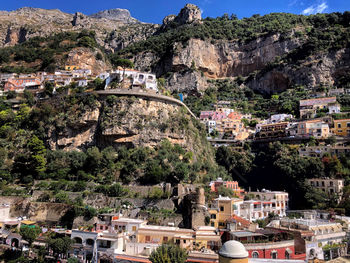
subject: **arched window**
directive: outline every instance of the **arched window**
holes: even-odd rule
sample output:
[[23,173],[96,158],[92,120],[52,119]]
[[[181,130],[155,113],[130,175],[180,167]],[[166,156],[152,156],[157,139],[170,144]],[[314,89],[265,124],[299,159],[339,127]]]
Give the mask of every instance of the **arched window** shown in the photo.
[[252,258],[259,258],[259,252],[255,251],[252,253]]
[[78,244],[82,244],[82,239],[79,237],[75,237],[74,240],[75,243]]
[[94,245],[94,240],[92,239],[87,239],[86,242],[87,245],[92,246]]

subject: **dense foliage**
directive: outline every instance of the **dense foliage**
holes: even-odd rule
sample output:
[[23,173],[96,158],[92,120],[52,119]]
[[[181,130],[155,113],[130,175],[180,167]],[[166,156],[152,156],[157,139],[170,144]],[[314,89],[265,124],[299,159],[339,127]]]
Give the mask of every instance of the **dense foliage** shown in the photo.
[[184,263],[186,260],[188,255],[186,250],[179,247],[179,246],[172,244],[166,244],[159,246],[157,249],[152,252],[149,258],[149,260],[153,263]]

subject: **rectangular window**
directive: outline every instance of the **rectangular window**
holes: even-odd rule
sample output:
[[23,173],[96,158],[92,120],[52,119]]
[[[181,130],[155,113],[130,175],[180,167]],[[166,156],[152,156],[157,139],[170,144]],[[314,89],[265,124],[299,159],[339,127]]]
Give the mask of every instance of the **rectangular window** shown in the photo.
[[150,242],[150,236],[146,236],[145,238],[146,242]]
[[168,237],[166,236],[163,237],[163,242],[168,242]]
[[136,226],[132,226],[132,231],[135,232],[136,230]]
[[338,123],[338,128],[341,128],[341,123]]
[[211,214],[211,219],[216,219],[216,214]]
[[224,211],[224,206],[220,206],[220,211]]
[[350,127],[350,123],[347,123],[347,127]]

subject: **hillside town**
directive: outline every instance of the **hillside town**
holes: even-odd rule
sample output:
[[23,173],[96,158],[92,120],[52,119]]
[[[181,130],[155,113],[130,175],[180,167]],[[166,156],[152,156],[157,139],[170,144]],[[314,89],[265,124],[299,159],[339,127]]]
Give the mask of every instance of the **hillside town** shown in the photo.
[[[16,232],[17,229],[40,227],[43,232],[34,240],[30,241],[36,248],[45,247],[48,236],[55,234],[62,238],[67,237],[72,240],[72,246],[66,251],[51,251],[49,255],[64,260],[67,256],[73,256],[84,262],[103,262],[112,262],[122,260],[126,260],[130,262],[149,262],[148,257],[158,246],[171,242],[189,251],[189,262],[218,262],[218,251],[225,242],[232,240],[242,243],[250,259],[291,260],[290,262],[303,262],[314,259],[329,260],[346,254],[349,245],[347,239],[350,234],[350,218],[333,215],[326,211],[308,210],[292,211],[288,209],[289,196],[287,192],[266,190],[256,191],[245,191],[238,186],[237,182],[224,181],[219,179],[210,183],[210,187],[213,194],[220,187],[233,189],[238,196],[233,198],[220,196],[210,201],[206,200],[203,189],[199,188],[193,192],[193,209],[190,216],[192,220],[192,228],[181,228],[171,223],[164,225],[157,225],[151,224],[141,216],[133,218],[124,216],[122,212],[126,212],[127,208],[111,213],[99,214],[90,225],[69,229],[64,229],[57,226],[51,226],[44,222],[37,222],[29,220],[24,217],[11,218],[10,210],[15,208],[5,204],[0,207],[1,213],[1,238],[3,246],[27,251],[30,247],[27,239]],[[312,180],[311,184],[323,185],[324,189],[337,191],[338,186],[330,187],[331,181],[325,183]],[[179,184],[177,191],[184,188]],[[266,225],[260,225],[264,222],[270,222]]]
[[[198,188],[191,193],[193,209],[188,216],[192,219],[189,228],[178,227],[173,223],[162,225],[152,224],[140,215],[132,217],[124,216],[122,210],[98,215],[91,225],[68,229],[48,225],[44,222],[37,222],[26,219],[26,216],[11,219],[10,212],[14,205],[3,204],[0,209],[1,238],[3,246],[24,251],[30,250],[31,244],[38,248],[46,246],[47,237],[54,234],[62,238],[67,237],[72,240],[72,246],[63,252],[50,251],[50,256],[58,258],[64,262],[65,258],[72,256],[83,262],[151,262],[147,259],[157,247],[171,242],[188,251],[188,262],[219,262],[218,252],[224,243],[231,240],[240,242],[247,252],[247,259],[285,259],[291,262],[305,262],[316,259],[327,260],[346,255],[349,248],[350,218],[336,215],[326,211],[312,210],[293,211],[288,209],[289,196],[287,192],[266,190],[248,191],[240,187],[237,181],[226,181],[218,177],[207,186],[215,197],[206,201],[203,188]],[[199,119],[206,127],[209,141],[215,146],[232,145],[252,141],[259,143],[280,140],[295,144],[315,139],[320,141],[317,145],[307,143],[299,146],[299,155],[303,157],[322,157],[326,154],[338,156],[350,152],[347,139],[350,135],[350,119],[341,117],[342,112],[335,96],[300,100],[300,118],[287,114],[272,114],[269,119],[262,120],[228,107],[228,102],[218,102],[211,111],[201,111]],[[30,91],[39,99],[44,99],[48,87],[52,87],[52,94],[58,93],[60,88],[69,86],[89,88],[89,84],[99,80],[101,90],[133,90],[156,94],[160,93],[155,74],[120,68],[116,70],[93,76],[89,70],[70,65],[63,70],[53,73],[39,72],[35,74],[1,74],[2,89],[0,94],[5,95],[10,93],[19,94]],[[343,192],[344,179],[315,178],[308,180],[308,184],[341,201]],[[41,234],[29,244],[17,231],[23,228],[41,227]],[[235,197],[221,196],[222,189],[229,189]],[[13,108],[18,107],[19,102],[12,100]],[[246,124],[255,120],[255,128]],[[326,113],[321,117],[317,116],[320,111]],[[332,114],[337,114],[341,118],[334,119]],[[334,138],[331,143],[326,140]]]
[[[77,0],[73,3],[37,0],[34,7],[22,7],[23,1],[4,1],[0,16],[0,168],[0,263],[324,263],[347,263],[350,259],[350,14],[347,1],[271,1],[267,3],[199,0],[198,6],[180,1],[124,1],[121,8],[101,10],[119,4],[109,0],[102,2]],[[170,14],[180,6],[184,6],[178,13]]]

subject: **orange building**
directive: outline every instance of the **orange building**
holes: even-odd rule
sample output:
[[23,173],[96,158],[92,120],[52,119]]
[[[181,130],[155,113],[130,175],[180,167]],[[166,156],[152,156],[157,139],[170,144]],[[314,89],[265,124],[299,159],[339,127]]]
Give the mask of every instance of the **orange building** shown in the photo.
[[244,193],[244,189],[241,189],[239,186],[237,181],[223,181],[222,178],[219,178],[215,181],[210,182],[211,191],[213,192],[217,192],[219,188],[220,187],[222,186],[226,188],[231,189],[234,193],[236,195],[240,198],[242,198],[242,194]]
[[337,135],[338,136],[349,137],[350,135],[350,119],[342,119],[338,120],[334,120],[334,127],[332,130],[333,134]]

